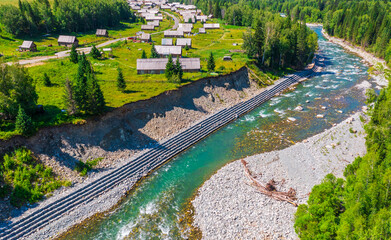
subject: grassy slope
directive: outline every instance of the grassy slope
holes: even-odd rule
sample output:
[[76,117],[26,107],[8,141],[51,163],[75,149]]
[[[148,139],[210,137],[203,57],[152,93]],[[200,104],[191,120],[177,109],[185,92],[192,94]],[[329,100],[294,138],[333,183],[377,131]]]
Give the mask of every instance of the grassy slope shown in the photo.
[[[113,50],[114,58],[107,58],[100,60],[90,59],[109,108],[116,108],[128,103],[150,98],[166,91],[176,89],[180,86],[207,76],[207,62],[210,52],[214,53],[216,64],[216,73],[224,74],[241,69],[249,60],[246,54],[241,52],[230,52],[230,50],[240,50],[243,42],[242,36],[247,28],[227,25],[220,21],[221,29],[207,31],[207,34],[200,34],[186,37],[192,38],[192,49],[187,51],[183,48],[183,57],[199,57],[201,61],[201,72],[184,74],[184,82],[180,84],[168,83],[164,75],[137,75],[136,66],[136,60],[141,57],[142,49],[150,56],[151,45],[147,43],[119,42],[112,45]],[[64,108],[62,97],[64,93],[64,83],[67,78],[73,80],[77,72],[77,65],[70,63],[68,58],[49,61],[29,67],[30,74],[36,81],[37,92],[39,96],[38,104],[43,105],[46,113],[40,116],[35,116],[34,120],[38,127],[56,125],[72,122],[74,123],[86,119],[86,115],[70,118],[60,111]],[[133,36],[141,29],[141,23],[123,23],[123,25],[115,29],[109,29],[110,36],[115,38]],[[93,43],[101,43],[108,39],[94,37],[94,31],[85,34],[79,33],[80,44],[87,46]],[[0,126],[0,139],[6,139],[16,134],[12,122],[7,122]],[[116,87],[117,67],[122,68],[127,84],[126,92],[119,92]],[[35,37],[39,49],[44,49],[47,45],[56,43],[56,35],[48,37]],[[173,26],[173,20],[165,18],[160,27],[155,32],[163,31]],[[283,72],[281,71],[267,72],[268,77],[264,74],[259,77],[277,79]],[[46,72],[53,83],[52,87],[43,86],[42,75]],[[12,45],[10,40],[0,39],[0,45],[4,41],[8,41],[4,48],[14,49],[23,39],[18,39],[19,43]],[[155,44],[160,45],[163,33],[151,35]],[[194,26],[193,32],[198,34],[198,29],[204,25],[197,22]],[[222,61],[223,55],[231,55],[234,61]],[[28,57],[27,53],[19,54],[14,57],[19,59]],[[52,48],[60,50],[57,46]],[[219,22],[217,19],[212,22]]]

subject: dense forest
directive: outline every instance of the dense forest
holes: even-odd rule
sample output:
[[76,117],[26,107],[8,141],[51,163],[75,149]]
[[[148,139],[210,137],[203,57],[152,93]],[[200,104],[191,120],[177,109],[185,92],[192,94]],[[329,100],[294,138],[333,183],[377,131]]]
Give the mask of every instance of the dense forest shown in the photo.
[[354,1],[342,0],[250,0],[192,0],[195,4],[205,12],[224,19],[231,24],[241,26],[255,26],[258,18],[265,12],[269,11],[275,13],[284,13],[294,21],[299,20],[309,22],[314,22],[323,23],[326,31],[331,35],[338,37],[343,38],[363,47],[390,63],[391,59],[391,1],[387,0],[356,0]]
[[364,157],[359,157],[345,169],[344,175],[345,179],[337,179],[331,174],[326,177],[321,184],[314,187],[309,198],[308,205],[300,205],[296,214],[295,229],[301,239],[391,239],[391,134],[390,130],[391,122],[391,86],[381,91],[377,98],[373,91],[368,94],[368,103],[376,101],[370,112],[371,120],[365,127],[367,135],[366,139],[367,153]]
[[243,36],[244,40],[243,47],[250,58],[257,59],[259,64],[263,66],[269,67],[274,69],[290,67],[297,68],[301,68],[310,62],[311,62],[317,48],[317,36],[315,32],[310,31],[305,24],[301,24],[298,22],[293,22],[288,18],[283,18],[278,15],[274,15],[269,13],[260,17],[254,28],[254,31],[250,30]]
[[32,2],[19,0],[18,7],[11,5],[6,5],[0,6],[0,23],[6,31],[12,34],[17,35],[56,32],[75,32],[93,30],[97,28],[108,27],[112,27],[118,25],[120,21],[127,20],[133,21],[135,17],[125,0],[54,0],[52,3],[47,0],[36,0]]

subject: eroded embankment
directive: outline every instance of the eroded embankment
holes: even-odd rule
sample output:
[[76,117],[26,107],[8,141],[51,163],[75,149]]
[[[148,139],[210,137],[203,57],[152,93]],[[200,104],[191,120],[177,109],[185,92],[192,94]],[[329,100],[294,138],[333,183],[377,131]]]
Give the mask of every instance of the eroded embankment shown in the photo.
[[[115,166],[125,159],[144,149],[144,147],[164,139],[208,115],[221,109],[235,104],[260,92],[261,90],[256,83],[249,79],[247,68],[244,67],[238,71],[225,76],[213,77],[202,79],[173,91],[169,91],[150,99],[129,104],[114,110],[99,118],[91,119],[84,125],[67,125],[42,129],[34,136],[30,138],[16,137],[8,141],[0,141],[0,154],[20,146],[24,146],[31,150],[48,166],[52,167],[55,172],[63,178],[70,179],[74,182],[81,182],[85,179],[81,177],[74,171],[75,163],[80,159],[85,160],[91,158],[104,157],[97,168],[103,169]],[[2,207],[3,217],[8,217],[9,203],[3,202]]]

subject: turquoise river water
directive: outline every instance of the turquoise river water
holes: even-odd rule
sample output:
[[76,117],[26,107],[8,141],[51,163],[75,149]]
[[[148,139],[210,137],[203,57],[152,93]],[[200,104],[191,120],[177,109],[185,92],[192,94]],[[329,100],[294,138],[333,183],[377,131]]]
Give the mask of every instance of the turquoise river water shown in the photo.
[[[364,103],[364,91],[356,86],[364,81],[368,81],[367,67],[358,56],[347,53],[339,46],[326,40],[321,33],[321,27],[313,28],[319,36],[319,53],[327,65],[320,74],[297,86],[295,90],[275,97],[261,106],[216,132],[175,158],[142,181],[115,210],[102,216],[97,217],[88,223],[73,230],[62,238],[67,239],[182,239],[188,237],[188,228],[179,223],[189,202],[194,196],[201,185],[215,172],[229,162],[251,155],[284,148],[297,142],[321,132],[333,125],[342,121],[348,116],[361,109]],[[300,104],[305,111],[297,111],[293,110]],[[324,114],[324,119],[316,118],[316,114]],[[289,121],[287,117],[293,117],[297,121]],[[327,110],[322,110],[321,106],[326,106]]]

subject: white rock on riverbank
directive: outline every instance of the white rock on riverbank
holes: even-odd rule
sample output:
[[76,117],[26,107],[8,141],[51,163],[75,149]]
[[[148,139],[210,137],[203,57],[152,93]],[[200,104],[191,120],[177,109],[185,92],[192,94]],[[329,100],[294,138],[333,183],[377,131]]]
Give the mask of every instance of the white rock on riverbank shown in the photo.
[[[203,234],[203,239],[297,239],[293,226],[293,218],[297,208],[288,203],[272,199],[256,191],[244,174],[244,169],[240,161],[235,161],[222,168],[199,188],[199,193],[193,202],[195,210],[195,225],[199,227]],[[333,173],[338,177],[342,177],[344,168],[355,159],[358,155],[362,156],[366,153],[363,124],[359,119],[359,113],[353,115],[354,121],[344,121],[336,126],[324,132],[283,150],[266,153],[246,158],[250,170],[257,175],[258,182],[266,183],[273,178],[277,183],[277,190],[286,192],[291,187],[296,190],[299,204],[305,203],[313,186],[320,183],[326,174]],[[358,132],[353,134],[351,129]]]

